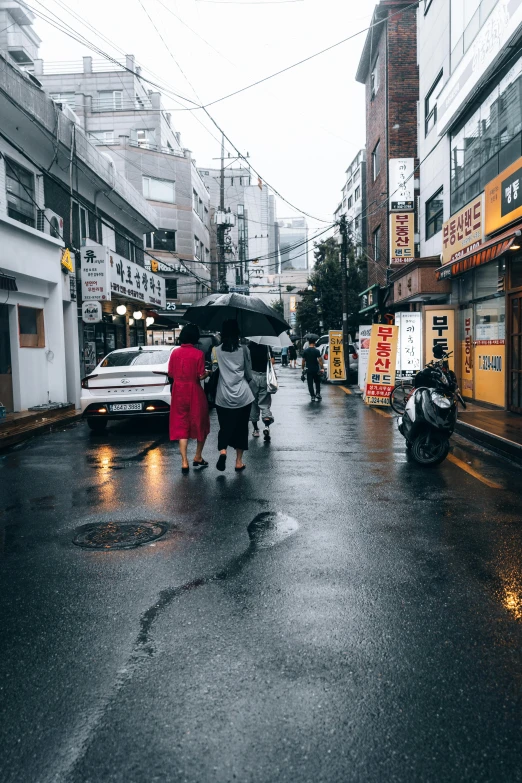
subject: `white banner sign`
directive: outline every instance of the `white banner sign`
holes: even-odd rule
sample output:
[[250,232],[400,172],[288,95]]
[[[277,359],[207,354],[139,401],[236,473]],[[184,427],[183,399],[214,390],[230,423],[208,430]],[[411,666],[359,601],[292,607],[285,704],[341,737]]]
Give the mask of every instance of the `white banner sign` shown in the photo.
[[84,301],[82,304],[82,319],[84,323],[97,323],[101,322],[102,318],[102,304],[98,301]]
[[407,374],[413,374],[421,370],[422,366],[422,314],[419,312],[400,312],[396,314],[396,323],[399,327],[399,349],[397,355],[397,373],[402,375]]
[[111,297],[109,285],[108,264],[108,253],[107,248],[99,246],[83,247],[81,253],[81,288],[83,301],[110,301]]
[[389,160],[389,182],[390,204],[390,210],[414,210],[414,158],[398,158]]
[[359,357],[358,372],[358,384],[360,389],[364,391],[366,382],[366,376],[368,364],[370,342],[372,327],[371,323],[370,325],[361,325],[359,328],[359,349],[358,353]]
[[110,301],[113,294],[147,305],[165,309],[166,301],[165,282],[162,277],[147,270],[143,267],[118,255],[107,248],[97,245],[82,247],[81,258],[82,286],[82,297],[84,301],[94,300],[103,301]]

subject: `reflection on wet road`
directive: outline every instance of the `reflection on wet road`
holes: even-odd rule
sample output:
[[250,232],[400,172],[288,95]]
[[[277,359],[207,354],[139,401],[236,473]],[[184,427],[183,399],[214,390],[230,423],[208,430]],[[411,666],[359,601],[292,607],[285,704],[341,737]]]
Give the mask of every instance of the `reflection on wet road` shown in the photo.
[[[91,435],[83,424],[33,441],[0,458],[0,561],[3,677],[0,704],[1,782],[226,781],[484,781],[520,779],[522,683],[522,470],[457,438],[450,459],[435,469],[424,469],[409,460],[392,417],[364,407],[358,397],[338,387],[326,387],[322,404],[310,404],[296,370],[280,370],[281,388],[274,400],[276,419],[271,444],[252,440],[245,473],[216,473],[216,419],[205,454],[212,467],[182,476],[176,447],[168,441],[162,424],[117,423],[100,435]],[[134,549],[90,551],[72,544],[76,529],[91,525],[116,531],[142,520],[167,523],[167,533]]]

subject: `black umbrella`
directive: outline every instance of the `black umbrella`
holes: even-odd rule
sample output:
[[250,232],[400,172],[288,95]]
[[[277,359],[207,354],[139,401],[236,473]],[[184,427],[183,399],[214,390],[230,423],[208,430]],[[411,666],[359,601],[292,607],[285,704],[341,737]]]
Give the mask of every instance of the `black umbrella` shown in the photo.
[[208,296],[198,301],[185,311],[185,319],[208,331],[220,331],[224,321],[228,319],[237,320],[242,337],[253,336],[279,336],[283,331],[290,330],[289,326],[278,312],[264,303],[261,299],[236,293],[222,294],[217,293]]

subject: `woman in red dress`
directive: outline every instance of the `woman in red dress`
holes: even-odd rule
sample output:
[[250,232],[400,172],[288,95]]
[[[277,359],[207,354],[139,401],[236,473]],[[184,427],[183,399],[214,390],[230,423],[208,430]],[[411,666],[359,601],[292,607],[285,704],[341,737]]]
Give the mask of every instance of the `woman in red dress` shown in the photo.
[[205,370],[205,361],[203,352],[194,347],[200,337],[198,326],[187,324],[182,330],[179,338],[180,346],[171,353],[168,369],[168,375],[172,382],[172,394],[170,414],[170,440],[179,440],[179,449],[182,459],[182,473],[186,474],[190,471],[187,455],[188,439],[197,439],[197,448],[193,463],[193,467],[207,467],[208,463],[203,459],[202,454],[205,442],[210,430],[210,424],[207,400],[200,383],[208,374]]

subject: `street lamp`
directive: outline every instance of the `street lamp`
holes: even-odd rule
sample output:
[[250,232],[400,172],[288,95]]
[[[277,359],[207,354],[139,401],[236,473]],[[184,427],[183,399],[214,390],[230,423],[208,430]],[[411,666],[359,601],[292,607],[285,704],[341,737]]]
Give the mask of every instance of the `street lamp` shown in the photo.
[[134,311],[133,314],[133,318],[136,320],[141,320],[143,316],[141,311]]
[[127,311],[127,309],[125,305],[121,304],[122,305],[118,305],[116,309],[116,313],[121,316],[125,315]]

